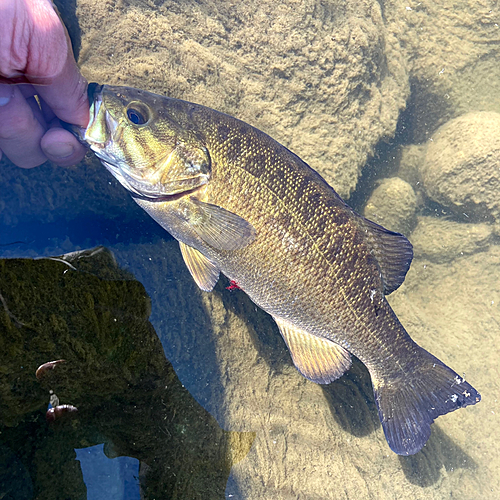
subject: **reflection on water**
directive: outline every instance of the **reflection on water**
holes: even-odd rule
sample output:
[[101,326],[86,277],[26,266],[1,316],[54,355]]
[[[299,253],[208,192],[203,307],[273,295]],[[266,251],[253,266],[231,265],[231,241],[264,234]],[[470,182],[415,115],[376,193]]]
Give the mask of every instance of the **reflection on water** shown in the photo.
[[139,460],[129,457],[117,457],[110,460],[103,451],[104,446],[103,444],[76,450],[76,459],[79,461],[87,491],[87,498],[98,500],[140,500],[139,475]]
[[[101,498],[89,494],[93,491],[109,492],[107,498],[130,498],[140,479],[143,498],[194,498],[223,496],[230,468],[247,454],[253,442],[254,434],[223,431],[212,417],[196,403],[180,382],[165,357],[157,336],[149,322],[150,302],[144,288],[130,274],[119,269],[110,253],[101,247],[87,252],[78,252],[59,258],[0,260],[0,267],[0,329],[2,333],[1,412],[1,443],[9,462],[9,473],[2,473],[2,492],[7,493],[16,477],[24,478],[26,495],[29,499],[29,484],[36,498],[87,498]],[[103,442],[105,455],[110,458],[125,456],[140,459],[141,466],[133,480],[131,461],[110,463],[103,455],[94,455],[92,462],[82,450]],[[65,359],[63,363],[53,364],[35,374],[38,366],[51,359]],[[55,417],[48,418],[47,406],[50,401],[55,407]],[[64,413],[65,404],[78,410]],[[82,471],[76,457],[84,466]]]

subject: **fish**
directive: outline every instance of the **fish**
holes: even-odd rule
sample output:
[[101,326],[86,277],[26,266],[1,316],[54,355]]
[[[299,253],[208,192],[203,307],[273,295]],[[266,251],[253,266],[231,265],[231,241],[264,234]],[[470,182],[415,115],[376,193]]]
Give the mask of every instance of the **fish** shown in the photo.
[[370,375],[379,416],[388,445],[398,455],[411,455],[420,451],[431,435],[431,425],[437,417],[480,401],[480,394],[458,374],[412,340],[385,299],[403,283],[413,257],[412,245],[406,237],[367,220],[349,207],[323,178],[296,155],[261,131],[235,118],[204,106],[129,87],[94,84],[89,85],[90,119],[88,127],[77,132],[111,174],[125,187],[137,204],[178,241],[185,264],[199,288],[207,292],[212,291],[222,273],[257,305],[273,317],[290,352],[293,363],[301,374],[315,383],[328,384],[339,378],[350,368],[352,354],[365,365]]

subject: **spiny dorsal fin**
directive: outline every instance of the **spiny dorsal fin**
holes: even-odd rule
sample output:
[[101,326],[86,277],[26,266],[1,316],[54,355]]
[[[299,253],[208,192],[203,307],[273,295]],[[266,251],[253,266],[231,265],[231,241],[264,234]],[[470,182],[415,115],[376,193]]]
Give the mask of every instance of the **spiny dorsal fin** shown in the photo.
[[402,284],[409,269],[413,256],[413,249],[411,244],[407,238],[402,234],[390,231],[375,223],[364,218],[363,220],[371,250],[379,265],[384,285],[384,294],[387,295],[393,292]]
[[211,246],[219,250],[227,250],[231,251],[243,248],[249,244],[255,239],[256,233],[254,228],[251,224],[241,217],[223,208],[213,204],[205,203],[193,197],[191,199],[194,206],[192,211],[193,213],[188,215],[189,219],[189,223],[191,227],[201,239]]
[[182,255],[185,263],[192,276],[199,288],[205,291],[212,291],[219,278],[219,269],[199,251],[181,242],[179,242]]
[[340,346],[326,339],[317,337],[302,330],[279,318],[274,317],[277,324],[291,354],[294,363],[299,372],[311,381],[321,384],[327,384],[335,380],[341,376],[350,368],[351,362],[350,353]]

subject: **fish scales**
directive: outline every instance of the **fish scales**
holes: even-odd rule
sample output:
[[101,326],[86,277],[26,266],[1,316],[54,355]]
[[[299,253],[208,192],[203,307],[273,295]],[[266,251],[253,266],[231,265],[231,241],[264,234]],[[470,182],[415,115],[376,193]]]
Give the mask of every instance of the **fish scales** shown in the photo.
[[[198,129],[211,131],[205,137],[214,162],[223,166],[231,162],[231,168],[214,169],[221,177],[215,177],[207,201],[231,209],[252,223],[261,237],[253,244],[224,259],[228,276],[237,280],[256,303],[272,314],[289,317],[297,316],[297,298],[290,312],[288,297],[290,287],[301,292],[300,298],[305,304],[301,311],[309,311],[299,325],[315,334],[324,335],[346,347],[366,364],[370,353],[363,355],[363,349],[372,338],[379,347],[391,345],[379,332],[387,332],[392,341],[394,334],[409,340],[393,315],[384,315],[382,301],[378,304],[380,311],[376,332],[366,329],[374,321],[367,321],[368,314],[354,313],[372,310],[378,305],[369,299],[370,290],[376,290],[381,298],[383,294],[379,271],[362,236],[362,230],[352,219],[352,210],[332,196],[331,187],[323,185],[324,181],[316,177],[302,161],[283,147],[266,145],[267,136],[253,132],[248,126],[235,122],[232,128],[237,131],[222,141],[215,123],[209,124],[203,115]],[[266,281],[246,280],[244,275],[259,267],[266,279],[275,283],[271,292]],[[336,321],[345,324],[342,339],[331,330]],[[276,263],[269,263],[269,246],[277,253]],[[301,282],[288,280],[292,272]],[[350,340],[349,332],[359,333]],[[233,271],[227,261],[233,262]]]
[[405,456],[418,452],[430,436],[430,426],[434,419],[458,408],[478,403],[480,394],[452,370],[412,341],[384,297],[403,283],[412,258],[412,246],[403,235],[388,231],[356,214],[321,177],[297,156],[262,132],[236,119],[205,107],[126,87],[112,87],[93,84],[89,87],[92,104],[88,129],[78,132],[114,176],[129,190],[135,201],[178,240],[188,269],[202,290],[212,291],[221,272],[246,292],[252,300],[274,318],[299,372],[316,383],[330,383],[350,368],[350,354],[357,356],[369,369],[379,415],[388,444],[394,452]]

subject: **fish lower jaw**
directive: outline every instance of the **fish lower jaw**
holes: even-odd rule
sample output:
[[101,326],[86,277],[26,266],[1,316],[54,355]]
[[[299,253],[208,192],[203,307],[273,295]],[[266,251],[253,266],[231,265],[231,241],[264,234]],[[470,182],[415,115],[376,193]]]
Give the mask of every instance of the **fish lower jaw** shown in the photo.
[[148,181],[140,180],[133,177],[122,169],[113,164],[101,159],[101,162],[106,168],[120,183],[124,187],[131,193],[134,198],[145,199],[151,201],[170,201],[194,194],[205,186],[205,182],[200,186],[199,183],[194,186],[187,184],[175,190],[166,189],[167,186],[160,183],[152,184]]

